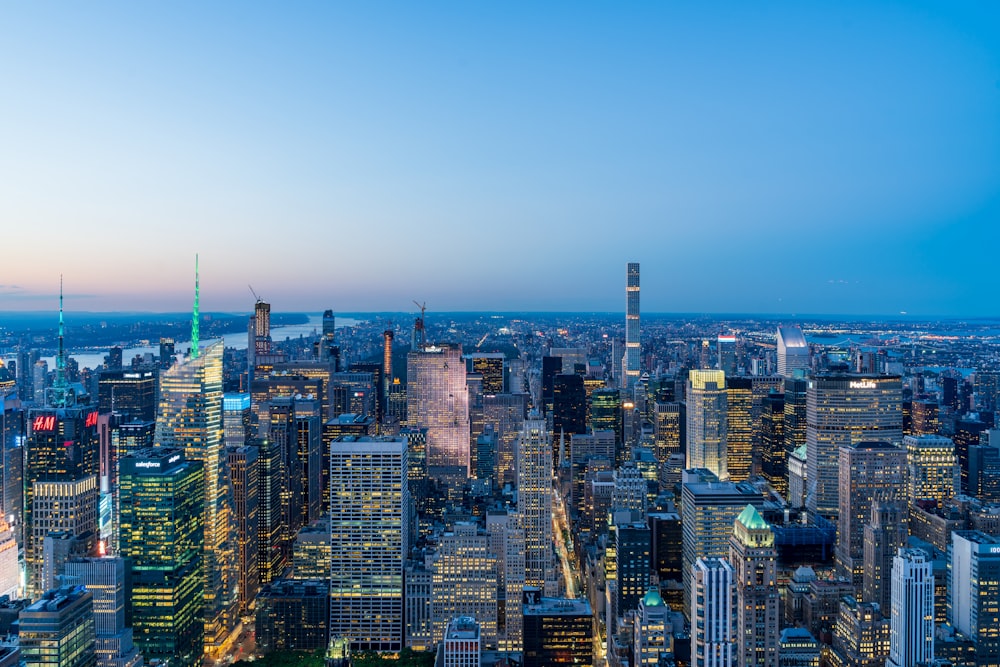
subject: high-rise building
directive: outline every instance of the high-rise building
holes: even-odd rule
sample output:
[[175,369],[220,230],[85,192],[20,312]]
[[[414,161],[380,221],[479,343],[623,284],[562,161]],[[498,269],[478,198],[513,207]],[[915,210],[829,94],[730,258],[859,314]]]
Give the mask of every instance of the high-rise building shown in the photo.
[[522,429],[527,413],[527,394],[509,393],[507,394],[486,394],[483,398],[483,415],[484,425],[492,425],[497,438],[497,444],[495,458],[495,476],[497,488],[502,488],[506,484],[516,484],[516,442]]
[[738,640],[737,651],[737,666],[742,667],[778,667],[779,615],[780,599],[777,580],[777,555],[774,532],[753,505],[747,505],[734,522],[733,534],[730,540],[730,562],[732,566],[736,597],[735,629]]
[[936,401],[924,400],[913,400],[911,406],[911,431],[913,436],[928,435],[935,435],[939,433],[940,427],[940,423],[938,413],[938,405]]
[[960,484],[960,470],[956,455],[954,444],[949,438],[936,435],[911,435],[903,437],[903,447],[906,451],[908,479],[908,498],[912,501],[934,499],[941,506],[958,492]]
[[483,394],[499,394],[504,392],[504,375],[505,355],[501,353],[485,353],[478,352],[467,355],[471,362],[471,372],[481,374],[483,378]]
[[557,439],[563,434],[567,436],[586,432],[587,399],[582,376],[574,374],[570,375],[563,374],[555,376],[554,382],[553,407],[553,434]]
[[176,363],[161,374],[159,412],[156,427],[156,443],[161,446],[183,449],[187,461],[201,461],[205,480],[203,561],[205,637],[205,651],[213,656],[221,655],[239,622],[236,571],[236,532],[227,491],[229,476],[223,443],[222,339],[201,350],[197,349],[197,340],[193,338],[190,356]]
[[251,407],[251,393],[226,393],[223,397],[223,416],[224,442],[226,447],[240,447],[247,444],[253,433],[253,413]]
[[763,497],[752,485],[745,483],[720,482],[709,474],[704,481],[685,481],[682,485],[681,499],[683,540],[682,549],[685,609],[690,610],[692,585],[691,580],[692,569],[698,558],[728,557],[729,551],[729,540],[735,520],[749,503],[758,507],[763,505]]
[[691,667],[733,667],[734,655],[737,651],[734,616],[734,570],[725,558],[699,558],[692,566],[690,577],[693,589],[690,606],[691,629]]
[[527,588],[524,593],[523,618],[523,667],[548,667],[556,665],[593,665],[593,618],[590,605],[586,600],[542,597],[537,589]]
[[236,559],[238,574],[240,613],[244,615],[252,611],[255,598],[260,587],[259,548],[258,532],[260,523],[259,498],[261,482],[259,458],[259,448],[252,446],[227,447],[226,452],[233,490],[233,513],[236,521],[237,537],[237,548]]
[[328,517],[300,529],[293,546],[292,577],[298,579],[325,579],[330,571],[331,566],[330,521]]
[[908,516],[905,498],[889,499],[877,497],[871,500],[871,513],[869,521],[863,528],[862,594],[861,599],[866,602],[876,602],[885,613],[890,609],[891,595],[890,583],[893,560],[899,548],[905,547],[908,535]]
[[890,626],[889,620],[883,616],[882,611],[876,603],[858,602],[853,596],[847,595],[840,598],[832,649],[829,655],[829,664],[833,667],[876,667],[884,665],[889,654]]
[[69,579],[84,585],[92,595],[96,637],[95,652],[97,660],[96,667],[137,667],[144,661],[133,641],[132,627],[126,627],[126,619],[128,566],[123,558],[116,557],[74,559],[66,564],[66,574]]
[[82,586],[67,586],[46,592],[41,598],[21,611],[19,618],[19,644],[23,663],[29,665],[51,665],[55,667],[92,667],[96,664],[94,610],[92,595]]
[[754,428],[756,422],[752,419],[753,397],[753,380],[749,377],[731,377],[725,376],[726,394],[726,409],[727,421],[725,441],[726,465],[729,479],[735,482],[744,481],[750,476],[753,462],[752,455]]
[[490,549],[489,538],[474,522],[456,522],[452,530],[441,535],[433,560],[433,580],[432,613],[434,642],[440,642],[445,638],[450,622],[457,617],[475,617],[479,628],[479,638],[484,649],[497,649],[497,596],[498,584],[496,560]]
[[400,437],[355,437],[345,436],[331,443],[331,607],[330,630],[331,640],[346,640],[354,650],[398,651],[403,648],[403,579],[404,561],[409,552],[410,500],[407,479],[407,439]]
[[616,389],[597,389],[592,392],[590,398],[590,430],[595,432],[609,430],[614,432],[616,437],[616,456],[613,462],[616,466],[623,462],[625,458],[624,454],[623,439],[624,429],[622,409],[623,405],[620,391]]
[[[443,475],[461,477],[462,483],[470,471],[470,437],[469,404],[465,367],[461,344],[443,344],[412,351],[407,355],[407,419],[409,427],[427,428],[427,464],[430,471],[440,470]],[[439,477],[432,471],[431,477]]]
[[891,580],[891,604],[890,615],[891,627],[889,660],[885,664],[889,667],[903,667],[931,662],[934,658],[934,578],[931,562],[923,551],[918,549],[899,549],[893,560]]
[[871,376],[830,374],[811,377],[808,381],[807,396],[807,484],[806,507],[811,511],[830,518],[836,516],[840,508],[839,493],[839,447],[871,440],[878,440],[898,445],[902,440],[901,377],[878,375]]
[[857,595],[861,593],[863,583],[864,527],[872,517],[872,503],[876,500],[891,500],[905,497],[906,471],[906,452],[888,442],[868,441],[840,446],[839,454],[839,520],[836,558],[839,575],[853,581]]
[[973,640],[975,644],[977,665],[1000,665],[1000,538],[977,531],[958,530],[953,532],[949,548],[950,570],[950,584],[948,589],[949,611],[948,620],[955,629]]
[[692,370],[689,374],[687,393],[687,468],[706,468],[724,482],[728,479],[727,447],[728,411],[728,397],[724,372],[716,370]]
[[734,335],[719,335],[717,339],[717,367],[726,373],[727,378],[736,375],[738,370],[737,349],[737,337]]
[[639,380],[641,356],[640,325],[640,275],[639,262],[627,264],[626,303],[626,332],[625,353],[623,367],[623,387],[631,387]]
[[156,413],[155,393],[156,389],[156,373],[151,370],[118,370],[102,370],[98,384],[98,405],[101,413],[119,413],[124,421],[151,421],[155,419]]
[[811,365],[810,360],[810,354],[808,344],[800,328],[796,326],[778,326],[777,331],[777,354],[778,374],[787,378],[792,377],[795,370],[809,371]]
[[20,569],[18,555],[18,547],[14,532],[5,518],[0,517],[0,596],[7,596],[12,599],[17,598],[17,593],[20,586]]
[[265,586],[258,597],[255,616],[256,640],[261,650],[266,653],[277,650],[298,651],[314,651],[327,648],[329,644],[329,613],[330,607],[329,584],[324,577],[318,580],[278,579]]
[[672,639],[668,617],[670,610],[656,589],[651,587],[639,604],[633,629],[632,650],[634,657],[634,664],[640,667],[655,667],[672,654]]
[[261,586],[267,584],[281,576],[288,563],[288,555],[283,549],[285,533],[282,521],[282,491],[284,487],[282,479],[283,469],[279,444],[264,440],[256,440],[250,446],[256,450],[259,473],[257,539],[258,556],[257,567]]
[[120,554],[132,562],[132,600],[135,640],[147,660],[158,658],[187,667],[202,664],[204,639],[204,588],[203,557],[205,484],[204,465],[200,460],[186,460],[182,449],[155,446],[120,460]]
[[784,398],[786,451],[791,452],[798,448],[807,445],[807,401],[808,381],[803,377],[791,377],[784,380]]
[[552,449],[545,419],[534,414],[526,420],[517,443],[518,512],[525,535],[525,584],[545,589],[547,581],[551,587],[554,580],[554,573],[552,565],[552,504],[553,500],[552,471]]
[[472,616],[458,616],[449,621],[441,643],[438,647],[438,660],[435,664],[444,667],[481,667],[481,653],[483,648],[481,636],[481,624]]
[[790,452],[787,448],[785,429],[785,404],[784,395],[779,393],[772,393],[763,399],[760,421],[760,442],[761,474],[780,495],[787,497],[788,493],[788,456]]

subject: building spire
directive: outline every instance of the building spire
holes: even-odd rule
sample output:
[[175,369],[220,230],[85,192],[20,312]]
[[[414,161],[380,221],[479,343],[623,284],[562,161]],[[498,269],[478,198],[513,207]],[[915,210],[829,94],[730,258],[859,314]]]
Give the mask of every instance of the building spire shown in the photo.
[[197,358],[199,355],[199,281],[198,256],[196,253],[195,280],[195,294],[193,308],[191,334],[190,358]]
[[52,389],[49,403],[54,407],[61,407],[65,406],[67,393],[67,385],[65,372],[66,366],[66,361],[64,341],[64,335],[65,331],[64,322],[63,291],[63,276],[60,274],[59,313],[58,340],[58,351],[55,362],[56,368],[56,377]]

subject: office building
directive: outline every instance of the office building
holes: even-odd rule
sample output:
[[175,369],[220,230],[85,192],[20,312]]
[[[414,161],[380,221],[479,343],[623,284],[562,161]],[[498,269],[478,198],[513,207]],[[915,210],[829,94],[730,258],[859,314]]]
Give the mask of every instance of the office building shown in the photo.
[[286,533],[283,523],[282,493],[285,487],[282,478],[284,471],[279,444],[266,440],[256,440],[249,446],[256,450],[256,456],[259,473],[258,500],[257,543],[258,555],[257,564],[260,586],[265,585],[281,576],[288,564],[288,552],[284,549]]
[[442,640],[438,646],[438,657],[435,667],[480,667],[482,650],[481,627],[475,618],[470,616],[458,616],[449,621]]
[[590,605],[585,599],[572,599],[543,597],[537,589],[527,588],[524,593],[523,616],[523,667],[549,667],[557,665],[593,665],[593,619]]
[[906,472],[906,451],[887,442],[867,441],[839,447],[839,478],[840,482],[838,540],[836,550],[838,574],[853,581],[857,596],[861,593],[863,583],[864,527],[871,519],[873,502],[878,499],[889,500],[905,497]]
[[733,615],[735,599],[733,568],[725,558],[700,558],[693,564],[690,576],[693,588],[690,611],[691,627],[691,667],[730,667],[734,666],[737,651],[736,640],[734,636],[735,624]]
[[82,586],[67,586],[46,592],[35,602],[21,611],[19,619],[19,642],[22,661],[27,665],[51,665],[55,667],[92,667],[96,666],[94,612],[92,595]]
[[472,373],[480,374],[483,378],[482,394],[499,394],[504,393],[504,377],[505,355],[501,353],[485,353],[477,352],[465,356],[470,360]]
[[226,393],[223,397],[223,415],[224,443],[226,447],[240,447],[246,445],[253,434],[253,422],[254,418],[250,393]]
[[615,618],[623,617],[629,610],[635,610],[648,590],[650,579],[651,549],[651,530],[645,522],[617,522],[610,527],[609,541],[613,546],[613,563],[607,568],[609,578],[613,576],[615,587],[612,603]]
[[891,624],[885,617],[877,604],[868,602],[859,602],[853,597],[848,595],[840,599],[832,650],[830,651],[829,662],[832,667],[876,667],[883,666],[889,654]]
[[799,326],[788,326],[778,326],[777,331],[777,356],[778,374],[786,378],[793,377],[795,370],[807,371],[811,368],[809,346]]
[[552,560],[552,505],[553,501],[552,472],[552,448],[545,420],[536,414],[526,420],[517,443],[517,475],[518,485],[517,508],[525,535],[525,585],[546,589],[547,581],[549,587],[553,586],[555,576]]
[[753,462],[752,457],[753,439],[756,422],[752,418],[753,402],[753,380],[749,377],[731,377],[725,376],[726,394],[726,408],[727,422],[725,440],[726,458],[727,462],[726,466],[730,481],[736,482],[745,480],[750,476]]
[[1000,663],[1000,538],[977,531],[958,530],[953,532],[949,552],[950,565],[949,606],[949,623],[959,632],[975,641],[977,665],[995,665]]
[[330,522],[330,518],[326,517],[300,529],[293,545],[292,568],[292,577],[296,579],[325,579],[330,571],[331,565]]
[[75,392],[69,388],[61,371],[48,397],[48,405],[42,408],[30,409],[27,414],[27,435],[24,448],[23,487],[24,514],[23,518],[24,556],[30,597],[38,597],[45,589],[41,582],[43,540],[49,532],[68,531],[91,547],[95,545],[98,534],[99,458],[98,413],[97,408],[75,405]]
[[669,618],[670,609],[665,603],[656,588],[651,587],[639,603],[633,627],[632,650],[635,665],[642,667],[656,667],[664,660],[673,656],[672,627]]
[[574,434],[581,434],[586,432],[587,399],[582,376],[575,374],[569,375],[561,374],[554,377],[553,410],[553,434],[557,439],[563,434],[568,437]]
[[244,615],[252,611],[255,598],[260,587],[259,555],[260,501],[261,476],[258,447],[241,445],[225,448],[233,492],[233,513],[235,520],[237,536],[236,560],[238,571],[238,582],[240,614]]
[[201,664],[204,644],[204,585],[203,560],[205,477],[202,461],[188,461],[181,449],[158,447],[144,450],[120,460],[120,554],[132,562],[132,596],[134,640],[147,660],[159,658],[186,667]]
[[938,435],[940,428],[940,424],[938,406],[937,401],[921,400],[913,400],[911,406],[911,434],[915,436],[928,435]]
[[778,662],[778,667],[820,667],[822,650],[821,645],[810,633],[807,629],[800,627],[791,627],[783,629],[779,639]]
[[728,425],[728,396],[724,372],[716,370],[692,370],[689,374],[687,393],[686,431],[687,437],[687,468],[706,468],[724,482],[728,479],[727,429]]
[[806,507],[811,511],[830,518],[835,517],[840,510],[839,489],[839,447],[874,440],[895,444],[902,442],[901,378],[897,376],[873,376],[829,374],[811,377],[808,381],[807,394],[807,481]]
[[497,603],[498,582],[496,557],[491,552],[488,535],[472,522],[456,522],[452,530],[444,533],[438,542],[436,553],[432,556],[433,579],[432,613],[434,642],[440,642],[444,638],[450,622],[457,617],[473,617],[477,619],[480,640],[484,649],[496,649],[498,632]]
[[934,589],[935,585],[932,564],[923,551],[916,549],[899,549],[893,560],[891,579],[891,600],[890,617],[891,627],[889,660],[885,664],[889,667],[903,667],[931,662],[934,658]]
[[522,393],[510,393],[506,394],[483,395],[483,418],[484,426],[491,425],[497,438],[497,444],[495,458],[495,479],[497,488],[502,488],[506,484],[516,485],[516,443],[522,429],[527,413],[527,395]]
[[273,581],[262,589],[256,601],[255,626],[257,647],[265,654],[275,651],[314,651],[327,648],[329,644],[329,617],[330,609],[329,584],[325,578],[316,580],[282,579]]
[[798,448],[806,445],[807,439],[807,404],[808,382],[804,377],[786,377],[784,381],[784,423],[786,443],[786,451],[791,452]]
[[888,499],[877,497],[871,500],[871,512],[869,520],[863,529],[862,601],[879,603],[880,609],[887,613],[891,603],[891,573],[894,559],[899,548],[905,547],[909,533],[908,528],[908,517],[906,500],[902,498]]
[[203,564],[204,587],[205,649],[210,656],[220,657],[239,622],[238,610],[239,606],[236,559],[236,534],[227,487],[229,474],[223,444],[222,339],[200,350],[194,336],[190,356],[176,363],[160,375],[160,401],[156,429],[156,442],[159,446],[183,449],[186,461],[201,461],[204,475]]
[[958,492],[960,484],[960,470],[955,452],[954,444],[949,438],[936,435],[911,435],[903,437],[903,447],[906,451],[908,479],[908,498],[913,501],[934,499],[941,506]]
[[787,498],[788,494],[788,457],[790,452],[787,448],[785,432],[785,404],[784,395],[772,393],[763,399],[760,421],[760,442],[761,474],[779,494]]
[[412,351],[407,355],[407,426],[427,429],[427,463],[431,476],[437,478],[442,475],[453,478],[458,482],[464,482],[470,471],[470,441],[469,400],[461,344],[443,344]]
[[121,557],[101,557],[72,560],[65,565],[66,577],[72,582],[82,584],[93,597],[93,610],[96,638],[95,647],[96,667],[135,667],[142,665],[143,659],[133,640],[132,627],[126,627],[126,607],[131,604],[127,598],[130,592],[126,589],[130,574],[127,563]]
[[153,421],[156,416],[155,394],[156,390],[156,373],[151,370],[127,370],[118,369],[102,371],[98,383],[98,406],[101,413],[116,413],[121,415],[123,421]]
[[733,534],[730,540],[729,561],[732,566],[736,600],[735,627],[737,642],[737,666],[742,667],[778,667],[779,615],[780,599],[777,578],[777,555],[774,532],[753,505],[747,505],[734,522]]
[[398,651],[403,648],[403,570],[410,543],[409,521],[410,499],[407,478],[407,440],[400,437],[357,437],[345,436],[331,443],[331,601],[330,634],[332,640],[346,640],[353,650]]
[[694,564],[699,558],[726,558],[729,554],[729,537],[732,533],[734,522],[747,505],[762,506],[763,498],[755,488],[747,483],[719,482],[709,474],[705,481],[684,481],[681,495],[683,540],[682,549],[682,572],[684,579],[684,609],[691,610],[691,575]]

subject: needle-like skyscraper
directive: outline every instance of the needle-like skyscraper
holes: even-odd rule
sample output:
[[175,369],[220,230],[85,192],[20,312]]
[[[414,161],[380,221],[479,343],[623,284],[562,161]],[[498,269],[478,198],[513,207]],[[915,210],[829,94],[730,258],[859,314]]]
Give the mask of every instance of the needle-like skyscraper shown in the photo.
[[626,340],[622,382],[625,388],[631,387],[639,380],[641,351],[640,340],[640,303],[639,296],[640,282],[639,263],[632,262],[627,264],[626,307]]

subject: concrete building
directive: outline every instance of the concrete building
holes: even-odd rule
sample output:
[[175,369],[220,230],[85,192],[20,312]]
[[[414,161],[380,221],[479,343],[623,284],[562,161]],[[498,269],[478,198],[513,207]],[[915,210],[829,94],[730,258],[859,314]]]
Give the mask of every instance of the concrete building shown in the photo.
[[934,591],[935,583],[931,562],[923,551],[918,549],[899,549],[893,560],[891,582],[891,604],[890,615],[891,629],[888,667],[902,667],[931,662],[934,658]]
[[693,590],[690,615],[692,628],[691,633],[691,667],[730,667],[734,664],[737,650],[734,633],[735,625],[733,616],[734,606],[734,572],[732,566],[723,558],[699,558],[692,568]]

